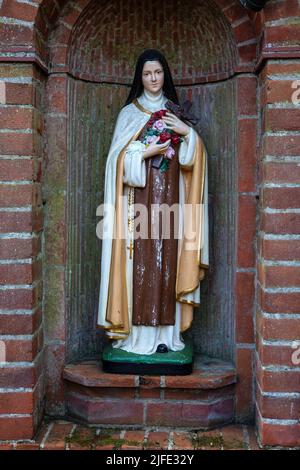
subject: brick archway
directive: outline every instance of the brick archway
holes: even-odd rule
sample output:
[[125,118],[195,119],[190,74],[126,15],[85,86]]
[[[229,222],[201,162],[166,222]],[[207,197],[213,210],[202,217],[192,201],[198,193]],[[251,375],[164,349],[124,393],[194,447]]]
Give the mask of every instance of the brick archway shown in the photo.
[[[2,53],[8,50],[15,53],[22,53],[22,61],[32,61],[33,59],[46,69],[51,62],[62,70],[67,65],[67,44],[74,25],[91,0],[78,0],[74,3],[67,0],[40,0],[38,5],[25,4],[19,5],[14,0],[10,3],[6,0],[2,3],[1,12],[3,17],[12,18],[16,21],[4,23],[1,40],[2,44],[1,49]],[[254,65],[257,58],[257,38],[261,31],[264,22],[263,13],[253,15],[242,7],[238,0],[233,1],[228,5],[228,0],[211,0],[211,4],[217,6],[230,26],[238,49],[238,59],[237,66],[239,71],[247,70]],[[49,37],[55,28],[60,36],[59,43],[53,44],[49,51],[48,45]]]
[[[38,40],[37,43],[37,49],[46,64],[49,60],[54,70],[66,71],[67,63],[68,45],[73,27],[86,8],[94,2],[91,0],[83,0],[79,2],[68,4],[68,0],[60,0],[59,5],[62,9],[58,11],[58,3],[53,0],[43,0],[37,13],[35,24],[42,43],[46,43],[51,32],[51,26],[56,28],[56,43],[53,43],[50,48],[50,56],[44,48],[38,49]],[[231,29],[235,44],[237,48],[237,61],[235,65],[235,72],[240,71],[252,71],[257,58],[257,35],[251,17],[251,13],[244,9],[237,0],[228,5],[228,1],[220,0],[212,0],[208,2],[208,7],[215,8],[216,12],[224,18]]]

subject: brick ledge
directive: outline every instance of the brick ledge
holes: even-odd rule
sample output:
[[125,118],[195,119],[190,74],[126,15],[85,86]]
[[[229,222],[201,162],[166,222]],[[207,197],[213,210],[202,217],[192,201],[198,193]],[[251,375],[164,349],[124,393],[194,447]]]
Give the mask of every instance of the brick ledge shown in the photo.
[[129,374],[112,374],[103,372],[101,361],[85,361],[80,363],[67,365],[64,369],[63,374],[64,379],[68,381],[89,387],[101,387],[105,388],[112,387],[124,387],[129,388],[134,387],[145,388],[208,389],[214,389],[219,388],[236,383],[237,379],[236,371],[232,363],[218,359],[202,355],[196,357],[193,374],[185,376],[145,376]]

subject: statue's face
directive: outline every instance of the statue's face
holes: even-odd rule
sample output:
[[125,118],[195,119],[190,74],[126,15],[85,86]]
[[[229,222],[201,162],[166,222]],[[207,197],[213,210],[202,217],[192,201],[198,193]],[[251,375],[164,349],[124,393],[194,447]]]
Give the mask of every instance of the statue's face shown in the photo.
[[144,88],[149,92],[153,94],[159,94],[163,86],[164,80],[164,71],[162,65],[157,61],[146,61],[143,67],[142,76],[142,80]]

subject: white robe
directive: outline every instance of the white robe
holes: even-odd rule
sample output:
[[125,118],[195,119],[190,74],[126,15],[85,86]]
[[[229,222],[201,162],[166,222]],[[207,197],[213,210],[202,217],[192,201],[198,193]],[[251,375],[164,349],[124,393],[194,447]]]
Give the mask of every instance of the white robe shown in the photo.
[[[131,325],[132,309],[133,261],[129,256],[129,250],[126,250],[126,275],[128,303],[129,324],[131,330],[129,335],[117,334],[121,339],[112,342],[113,347],[140,354],[151,354],[155,353],[158,345],[162,343],[167,345],[169,350],[176,351],[181,350],[185,347],[180,331],[181,303],[176,300],[175,325],[154,327],[150,326],[139,326]],[[148,120],[150,116],[139,109],[132,103],[122,109],[118,117],[106,165],[104,202],[114,205],[115,198],[116,162],[119,153],[137,130],[142,128]],[[139,141],[133,141],[127,147],[124,159],[124,173],[123,177],[125,201],[127,201],[129,187],[146,187],[146,164],[142,157],[142,152],[146,145]],[[101,274],[98,319],[98,324],[105,327],[109,327],[110,323],[105,320],[108,291],[109,272],[112,244],[108,233],[108,238],[102,240]],[[192,165],[196,139],[194,129],[190,128],[189,134],[179,146],[179,164],[187,166]],[[162,92],[158,97],[154,97],[145,90],[138,99],[139,103],[146,109],[152,112],[162,109],[166,109],[164,105],[167,99]],[[208,264],[208,223],[204,224],[202,256],[202,263]],[[200,303],[200,282],[198,288],[194,291],[184,296],[185,299]],[[179,203],[184,204],[185,190],[183,176],[180,171],[179,190]],[[204,190],[204,216],[208,221],[207,204],[207,161],[206,163]],[[127,246],[129,245],[129,238],[127,220],[127,213],[128,207],[125,203],[124,210],[124,227],[128,237]],[[112,233],[112,215],[107,214],[108,232]],[[182,232],[182,221],[180,221],[179,228]]]

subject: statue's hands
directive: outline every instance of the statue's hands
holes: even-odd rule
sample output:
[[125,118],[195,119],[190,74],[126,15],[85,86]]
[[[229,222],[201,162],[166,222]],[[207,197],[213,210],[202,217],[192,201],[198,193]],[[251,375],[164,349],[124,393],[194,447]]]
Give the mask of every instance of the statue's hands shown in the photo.
[[149,144],[149,145],[143,153],[144,153],[144,159],[150,157],[160,154],[164,154],[169,146],[171,142],[171,139],[170,139],[165,142],[161,144],[159,144],[157,143],[160,138],[160,136],[156,136],[155,140]]
[[188,134],[190,129],[188,125],[186,124],[175,115],[173,113],[167,112],[165,116],[164,115],[163,120],[167,126],[167,128],[171,129],[175,132],[180,135],[185,136]]

